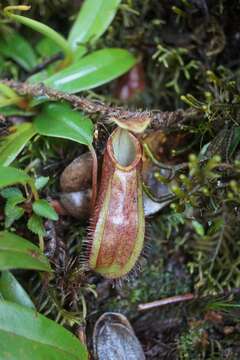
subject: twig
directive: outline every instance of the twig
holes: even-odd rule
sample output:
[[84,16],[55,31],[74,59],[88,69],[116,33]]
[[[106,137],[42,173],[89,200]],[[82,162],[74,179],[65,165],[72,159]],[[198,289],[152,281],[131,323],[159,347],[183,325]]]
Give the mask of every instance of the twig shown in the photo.
[[48,66],[56,62],[57,61],[62,60],[64,58],[62,53],[56,53],[58,54],[54,54],[54,55],[43,60],[43,62],[37,65],[30,71],[29,71],[28,75],[32,75],[38,72],[43,70]]
[[[194,300],[211,300],[211,296],[209,299],[209,295],[200,296],[195,294],[195,295],[191,293],[188,293],[184,294],[178,295],[170,297],[143,304],[139,304],[138,306],[138,310],[141,311],[149,310],[157,308],[162,306],[179,303],[180,302],[184,302]],[[226,290],[222,291],[221,293],[217,294],[214,295],[214,298],[218,299],[222,297],[225,298],[229,296],[240,295],[240,288],[232,288],[234,289]]]
[[155,308],[166,305],[173,304],[186,301],[192,300],[196,297],[191,293],[187,293],[187,294],[172,296],[174,297],[170,297],[155,301],[143,304],[139,304],[138,306],[138,310],[141,311],[147,310]]
[[26,82],[19,82],[12,80],[2,79],[0,82],[15,90],[19,95],[33,97],[45,96],[50,100],[61,100],[69,102],[74,108],[80,109],[89,114],[99,113],[105,117],[107,122],[114,118],[125,119],[133,119],[140,116],[143,117],[150,117],[151,121],[150,129],[156,130],[170,128],[182,129],[182,124],[200,116],[203,114],[197,110],[192,108],[185,110],[181,109],[170,112],[166,111],[166,112],[156,110],[150,111],[130,111],[120,107],[111,107],[101,102],[65,93],[46,87],[42,84],[33,85]]

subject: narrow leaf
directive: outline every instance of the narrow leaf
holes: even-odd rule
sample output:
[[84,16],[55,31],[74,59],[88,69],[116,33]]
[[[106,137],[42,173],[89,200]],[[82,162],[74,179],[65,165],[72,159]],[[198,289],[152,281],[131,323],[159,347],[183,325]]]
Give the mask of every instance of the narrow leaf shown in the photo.
[[34,123],[36,129],[39,134],[49,136],[69,139],[77,142],[82,144],[89,145],[92,143],[93,131],[93,125],[90,119],[85,116],[81,113],[72,109],[68,104],[63,104],[52,103],[45,105],[40,115],[35,118]]
[[61,52],[61,48],[51,39],[46,37],[44,37],[37,43],[36,48],[36,49],[40,56],[43,57],[47,58],[52,56],[57,53]]
[[47,259],[41,252],[39,248],[27,240],[15,234],[5,231],[0,231],[0,270],[15,269],[19,268],[40,270],[47,271],[51,271],[50,266]]
[[[46,59],[51,57],[59,53],[61,53],[61,49],[55,42],[50,39],[46,37],[45,37],[41,40],[40,40],[36,47],[37,52],[41,55],[41,58]],[[59,60],[49,65],[48,64],[47,68],[40,71],[34,74],[27,78],[28,83],[32,84],[42,82],[51,76],[56,72],[56,67],[58,63],[59,65]]]
[[[49,78],[49,74],[48,70],[44,69],[44,70],[38,72],[34,74],[29,77],[28,76],[27,82],[31,84],[40,83]],[[30,104],[31,106],[31,103]]]
[[11,164],[27,143],[36,133],[36,131],[33,126],[32,123],[24,123],[16,126],[16,131],[13,133],[4,138],[4,140],[0,147],[0,165],[7,166]]
[[204,236],[205,233],[204,228],[202,224],[195,220],[193,220],[192,223],[192,225],[194,229],[199,236]]
[[17,10],[21,10],[26,11],[30,8],[27,6],[23,9],[20,4],[20,6],[10,6],[5,8],[4,10],[4,14],[9,17],[15,21],[27,26],[36,31],[51,39],[53,41],[62,49],[66,56],[69,60],[72,58],[72,52],[69,45],[67,41],[61,34],[57,32],[53,29],[46,25],[40,22],[30,18],[21,15],[17,15],[12,12],[12,11]]
[[0,301],[0,359],[39,360],[45,359],[52,360],[87,360],[87,351],[85,346],[81,344],[79,340],[71,333],[56,323],[33,310],[23,306],[5,301]]
[[32,301],[24,289],[16,279],[11,272],[7,271],[2,271],[0,278],[0,292],[4,299],[5,300],[13,302],[23,306],[29,307],[30,308],[35,309],[35,307]]
[[55,89],[69,93],[75,93],[97,87],[110,81],[118,77],[126,72],[135,64],[136,60],[133,55],[126,50],[114,48],[106,49],[96,51],[82,58],[75,63],[57,73],[44,81],[45,85]]
[[1,115],[8,116],[14,116],[12,115],[19,116],[23,116],[25,117],[34,115],[34,112],[24,110],[17,108],[19,107],[11,106],[6,106],[1,108]]
[[35,201],[33,204],[33,211],[38,215],[55,221],[58,220],[58,215],[56,212],[48,202],[47,200],[42,199]]
[[27,71],[31,70],[33,68],[37,65],[37,58],[29,42],[26,41],[25,38],[20,35],[15,31],[11,30],[5,37],[1,36],[0,41],[0,54],[15,61]]
[[69,34],[68,40],[72,48],[76,49],[79,45],[88,43],[89,42],[93,43],[104,33],[112,21],[115,15],[121,0],[97,0],[99,1],[91,0],[85,0],[81,8],[77,18]]
[[234,129],[233,137],[230,147],[229,151],[231,156],[232,155],[233,155],[235,151],[238,147],[240,142],[240,128],[239,126],[235,126]]

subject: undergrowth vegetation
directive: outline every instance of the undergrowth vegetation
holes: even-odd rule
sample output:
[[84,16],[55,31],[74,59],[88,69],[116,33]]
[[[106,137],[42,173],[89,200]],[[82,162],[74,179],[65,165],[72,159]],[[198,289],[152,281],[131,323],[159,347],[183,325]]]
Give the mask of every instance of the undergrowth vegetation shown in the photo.
[[[84,1],[42,1],[27,2],[32,9],[8,7],[20,5],[19,1],[2,1],[0,7],[0,180],[0,223],[3,240],[2,254],[13,235],[17,252],[22,241],[28,241],[36,255],[34,264],[28,253],[13,259],[10,251],[1,263],[0,297],[9,301],[19,303],[19,299],[5,290],[11,282],[20,286],[28,306],[45,315],[39,321],[45,322],[47,317],[77,333],[86,326],[89,334],[97,317],[105,311],[120,311],[128,316],[143,346],[147,359],[238,359],[240,355],[239,319],[240,283],[240,137],[239,54],[240,38],[239,25],[240,5],[238,1],[181,0],[177,1],[139,0],[112,1],[111,10],[102,13],[92,7],[78,10]],[[140,260],[141,270],[135,278],[114,286],[94,273],[85,270],[81,262],[82,244],[87,232],[87,221],[63,215],[56,205],[61,197],[59,179],[65,167],[87,150],[101,158],[108,137],[114,125],[99,108],[103,104],[115,108],[122,106],[132,111],[150,110],[152,118],[160,109],[168,120],[153,129],[150,124],[142,136],[146,160],[153,166],[154,190],[145,186],[149,196],[156,202],[163,202],[163,196],[169,196],[161,210],[147,219],[146,256]],[[188,293],[194,294],[191,301],[182,301],[142,313],[138,309],[139,304]],[[100,16],[102,21],[81,35],[85,17],[95,14],[95,18]],[[77,94],[89,102],[87,109],[76,107],[72,94]],[[77,346],[69,340],[69,359],[75,359],[71,346],[84,354],[86,345]],[[67,336],[63,329],[54,324],[61,337]],[[20,309],[12,307],[6,310],[19,314]],[[59,97],[62,91],[70,95],[67,99]],[[183,117],[177,117],[177,110],[182,109]],[[56,92],[50,96],[45,86]],[[158,191],[163,183],[165,187],[163,194]],[[21,268],[12,273],[6,271]],[[15,84],[5,79],[16,80]],[[30,268],[38,271],[25,271]]]

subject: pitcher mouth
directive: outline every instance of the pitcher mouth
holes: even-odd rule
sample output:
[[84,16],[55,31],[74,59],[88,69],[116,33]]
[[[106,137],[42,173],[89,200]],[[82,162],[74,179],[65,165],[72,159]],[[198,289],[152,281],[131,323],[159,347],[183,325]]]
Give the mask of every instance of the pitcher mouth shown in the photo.
[[107,145],[107,151],[112,161],[114,162],[115,166],[123,171],[129,171],[137,166],[142,157],[142,150],[141,145],[139,141],[133,134],[126,130],[119,128],[117,128],[112,134],[109,139]]

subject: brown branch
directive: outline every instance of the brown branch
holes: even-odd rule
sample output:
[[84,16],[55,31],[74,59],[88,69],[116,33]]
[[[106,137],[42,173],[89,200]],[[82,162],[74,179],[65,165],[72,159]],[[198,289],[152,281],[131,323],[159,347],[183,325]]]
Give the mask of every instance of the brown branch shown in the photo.
[[29,76],[34,74],[45,69],[48,66],[58,61],[63,59],[63,54],[61,53],[57,53],[52,56],[45,59],[44,59],[42,63],[38,64],[30,71],[28,73]]
[[182,129],[182,124],[202,115],[202,113],[197,110],[192,108],[185,110],[180,109],[175,111],[170,112],[166,111],[166,112],[156,110],[150,111],[131,111],[127,110],[122,107],[111,107],[101,102],[65,93],[46,87],[42,84],[33,85],[26,82],[18,82],[18,81],[2,79],[0,82],[8,86],[17,92],[20,96],[35,97],[44,96],[53,101],[60,100],[69,102],[74,108],[79,109],[89,114],[99,113],[105,117],[107,121],[112,118],[130,119],[139,116],[145,116],[150,117],[151,121],[150,129],[156,130],[170,128]]

